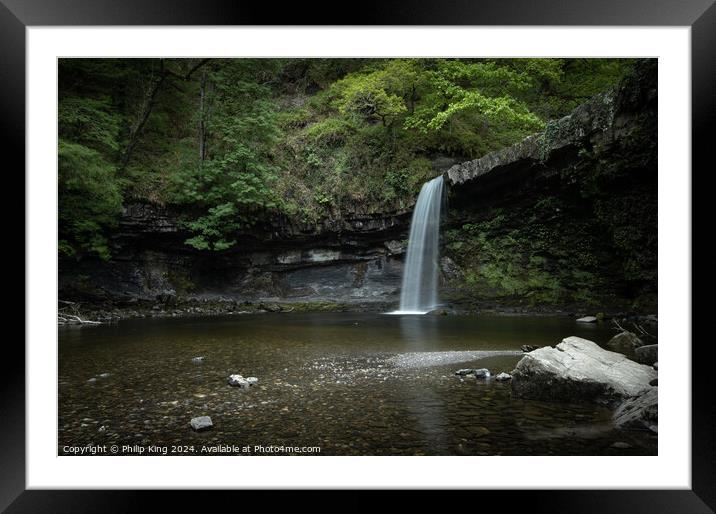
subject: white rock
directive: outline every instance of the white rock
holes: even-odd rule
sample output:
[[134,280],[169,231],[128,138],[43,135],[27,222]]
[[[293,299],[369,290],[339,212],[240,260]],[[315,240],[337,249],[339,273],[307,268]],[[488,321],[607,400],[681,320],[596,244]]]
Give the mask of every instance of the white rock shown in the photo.
[[241,375],[237,374],[233,374],[228,377],[228,383],[230,386],[242,388],[248,388],[250,385],[248,381]]
[[200,416],[191,419],[190,424],[191,428],[196,431],[201,431],[210,429],[213,425],[211,418],[208,416]]
[[503,381],[507,381],[512,379],[512,377],[510,374],[503,372],[502,372],[497,375],[496,374],[495,380],[498,381],[502,382]]
[[611,403],[640,394],[643,390],[650,388],[649,382],[657,377],[657,373],[652,367],[639,364],[618,353],[605,350],[592,341],[572,336],[564,339],[556,348],[542,347],[525,355],[518,363],[513,373],[512,388],[516,395],[529,398],[568,402],[584,400]]
[[598,319],[594,316],[586,316],[575,320],[579,323],[595,323],[597,320]]

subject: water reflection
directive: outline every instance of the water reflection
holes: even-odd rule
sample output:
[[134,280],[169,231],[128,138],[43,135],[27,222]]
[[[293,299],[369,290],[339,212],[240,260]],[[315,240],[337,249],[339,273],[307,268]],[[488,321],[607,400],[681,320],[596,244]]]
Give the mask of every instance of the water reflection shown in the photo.
[[438,343],[439,338],[437,317],[432,316],[400,316],[396,319],[399,319],[400,336],[404,343],[407,351],[429,351],[440,346]]

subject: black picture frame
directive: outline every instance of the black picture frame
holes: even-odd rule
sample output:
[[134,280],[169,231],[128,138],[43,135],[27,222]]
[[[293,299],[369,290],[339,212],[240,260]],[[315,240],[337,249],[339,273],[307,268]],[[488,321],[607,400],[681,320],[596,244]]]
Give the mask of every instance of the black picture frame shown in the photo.
[[[283,4],[224,0],[0,0],[0,99],[3,155],[10,153],[19,158],[15,170],[25,169],[24,154],[25,122],[25,29],[32,26],[97,25],[456,25],[690,26],[692,41],[692,178],[713,171],[708,147],[712,144],[707,129],[715,113],[713,89],[716,84],[716,7],[713,0],[542,0],[500,0],[433,2],[401,0],[361,1],[351,13],[344,8],[341,16],[336,5],[322,2]],[[711,397],[710,341],[702,340],[692,346],[692,490],[493,491],[480,493],[480,503],[488,499],[504,502],[514,511],[523,503],[533,512],[712,512],[716,505],[716,448],[713,419],[714,403]],[[6,340],[0,377],[0,463],[0,508],[12,512],[120,512],[140,510],[153,495],[179,494],[185,507],[191,506],[185,494],[142,491],[55,491],[25,490],[25,353],[14,340]],[[698,282],[692,292],[707,288],[707,284]],[[688,348],[690,341],[673,342]],[[471,502],[468,508],[480,508]]]

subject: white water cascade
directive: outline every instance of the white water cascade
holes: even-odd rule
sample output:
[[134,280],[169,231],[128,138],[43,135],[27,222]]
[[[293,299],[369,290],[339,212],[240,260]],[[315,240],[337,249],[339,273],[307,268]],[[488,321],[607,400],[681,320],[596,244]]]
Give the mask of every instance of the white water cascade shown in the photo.
[[405,266],[403,274],[400,305],[400,309],[392,314],[424,314],[434,309],[438,306],[437,290],[438,286],[439,232],[441,211],[443,200],[443,176],[438,177],[424,184],[419,195],[412,218]]

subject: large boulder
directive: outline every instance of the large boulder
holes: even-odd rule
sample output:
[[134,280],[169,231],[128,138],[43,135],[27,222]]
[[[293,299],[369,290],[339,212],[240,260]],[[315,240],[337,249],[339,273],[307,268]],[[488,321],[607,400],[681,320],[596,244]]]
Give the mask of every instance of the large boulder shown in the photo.
[[631,429],[642,430],[647,429],[656,433],[658,432],[658,387],[651,387],[638,396],[628,399],[621,404],[616,410],[613,417],[616,427],[622,429]]
[[618,353],[605,350],[592,341],[572,336],[565,339],[555,347],[543,347],[526,354],[518,363],[512,374],[512,390],[515,395],[526,398],[565,402],[592,401],[605,404],[615,404],[623,399],[635,396],[650,387],[649,382],[657,377],[657,373],[652,367],[639,364]]

